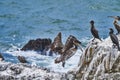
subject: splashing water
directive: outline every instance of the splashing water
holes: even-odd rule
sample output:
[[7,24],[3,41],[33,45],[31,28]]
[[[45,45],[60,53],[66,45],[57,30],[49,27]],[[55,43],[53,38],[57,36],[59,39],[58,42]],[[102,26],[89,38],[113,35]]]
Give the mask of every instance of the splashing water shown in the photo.
[[81,51],[79,50],[77,50],[76,54],[67,61],[66,62],[65,67],[62,67],[62,63],[58,64],[55,64],[54,61],[57,57],[60,57],[58,55],[50,56],[41,55],[38,53],[34,51],[17,51],[11,52],[7,51],[6,53],[3,53],[3,55],[5,59],[5,61],[15,63],[19,63],[18,58],[17,60],[17,56],[20,56],[18,55],[23,56],[24,56],[28,62],[30,64],[34,66],[40,66],[50,69],[51,71],[62,72],[66,72],[71,69],[77,66],[79,60],[81,53],[80,55]]

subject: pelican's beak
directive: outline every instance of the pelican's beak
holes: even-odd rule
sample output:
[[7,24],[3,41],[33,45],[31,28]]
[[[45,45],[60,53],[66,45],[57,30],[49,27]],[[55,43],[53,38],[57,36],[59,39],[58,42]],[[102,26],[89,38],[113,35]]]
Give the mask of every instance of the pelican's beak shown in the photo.
[[120,20],[120,17],[118,16],[107,16],[115,19],[117,20]]
[[114,18],[114,19],[118,17],[116,16],[107,16],[113,18]]
[[81,46],[81,42],[77,40],[73,41],[74,44],[80,48],[83,53],[83,50]]
[[82,43],[81,42],[77,40],[76,40],[72,42],[74,43],[74,44],[78,46]]

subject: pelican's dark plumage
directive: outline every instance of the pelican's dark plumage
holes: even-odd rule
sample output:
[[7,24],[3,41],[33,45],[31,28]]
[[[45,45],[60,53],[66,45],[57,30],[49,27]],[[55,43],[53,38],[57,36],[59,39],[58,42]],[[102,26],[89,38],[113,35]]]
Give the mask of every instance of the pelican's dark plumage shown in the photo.
[[91,32],[94,38],[93,40],[96,38],[100,40],[101,41],[102,41],[99,36],[98,31],[95,29],[94,22],[93,20],[90,21],[91,27]]
[[50,49],[51,47],[51,51],[57,52],[60,53],[60,52],[63,47],[62,39],[62,35],[60,31],[57,36],[55,38],[53,44],[52,42]]
[[117,37],[114,33],[114,31],[111,27],[110,30],[109,34],[111,39],[114,45],[115,44],[117,46],[119,51],[120,51],[119,42]]
[[120,16],[107,16],[113,18],[116,20],[120,21]]
[[[62,65],[64,68],[65,64],[66,59],[67,60],[75,54],[78,48],[81,44],[81,42],[74,37],[75,36],[70,35],[67,40],[61,52],[61,56],[56,59],[55,62],[56,63],[58,63],[62,62]],[[83,51],[82,48],[81,51]]]
[[120,25],[119,25],[117,20],[113,20],[115,21],[113,23],[117,31],[117,35],[118,34],[120,33]]
[[115,19],[114,20],[113,23],[116,30],[117,30],[117,34],[119,34],[120,32],[120,24],[119,26],[118,21],[120,21],[120,16],[108,16]]
[[62,55],[64,53],[72,47],[73,47],[73,40],[78,40],[72,35],[70,35],[66,41],[66,42],[62,50]]

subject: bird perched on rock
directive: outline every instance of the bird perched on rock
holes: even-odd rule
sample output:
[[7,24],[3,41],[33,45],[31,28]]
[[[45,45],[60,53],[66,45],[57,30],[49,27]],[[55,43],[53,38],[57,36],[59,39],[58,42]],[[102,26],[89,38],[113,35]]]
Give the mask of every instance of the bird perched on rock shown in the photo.
[[94,22],[93,20],[90,21],[91,27],[91,32],[94,38],[93,40],[93,42],[95,38],[100,39],[98,40],[102,41],[99,36],[98,31],[95,29]]
[[110,30],[109,34],[111,39],[114,45],[115,44],[117,46],[119,51],[120,51],[119,42],[117,37],[114,33],[114,31],[111,27]]
[[17,57],[20,62],[23,63],[27,63],[27,61],[24,56],[19,56]]
[[[55,59],[55,63],[59,63],[62,62],[62,66],[64,67],[65,65],[65,61],[72,57],[76,52],[78,48],[79,46],[80,48],[81,42],[74,37],[75,36],[70,35],[67,40],[64,47],[63,48],[61,52],[61,56]],[[81,51],[84,51],[82,49],[81,47]]]
[[76,39],[73,35],[70,35],[66,41],[66,42],[61,52],[61,54],[65,53],[66,51],[73,47],[73,40],[77,40]]
[[60,31],[57,36],[55,38],[53,43],[52,43],[50,47],[51,49],[51,51],[56,52],[58,52],[59,54],[59,52],[63,47],[62,39],[62,35]]
[[120,24],[119,26],[118,21],[120,21],[120,16],[107,16],[113,18],[114,18],[114,19],[113,23],[116,30],[117,30],[117,34],[119,34],[120,32]]

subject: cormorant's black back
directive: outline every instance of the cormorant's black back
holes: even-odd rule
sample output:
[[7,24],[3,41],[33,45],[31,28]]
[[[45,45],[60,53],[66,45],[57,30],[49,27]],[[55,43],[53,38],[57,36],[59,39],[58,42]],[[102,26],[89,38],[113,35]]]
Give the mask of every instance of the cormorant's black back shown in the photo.
[[94,21],[92,20],[90,21],[91,27],[91,32],[94,38],[96,38],[100,40],[101,40],[99,36],[98,32],[95,28],[94,25]]
[[112,28],[110,28],[110,30],[109,34],[112,41],[118,48],[119,52],[120,51],[119,42],[117,36],[112,32],[114,32]]

